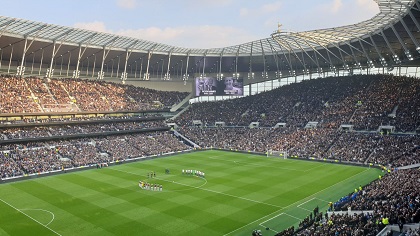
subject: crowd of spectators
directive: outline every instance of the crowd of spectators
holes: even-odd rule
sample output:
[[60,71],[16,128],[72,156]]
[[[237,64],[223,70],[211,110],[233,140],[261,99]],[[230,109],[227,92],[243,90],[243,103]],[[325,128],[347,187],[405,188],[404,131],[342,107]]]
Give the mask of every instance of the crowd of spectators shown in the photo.
[[[150,128],[163,127],[167,127],[163,120],[147,120],[145,121],[137,121],[115,122],[106,123],[76,124],[68,124],[48,126],[23,127],[17,128],[0,128],[1,132],[0,136],[0,140],[9,140],[18,139],[33,138],[57,136],[94,133],[113,132],[117,131],[138,130]],[[42,123],[45,125],[47,123]]]
[[361,163],[365,163],[369,156],[375,149],[378,143],[378,139],[380,138],[380,134],[369,134],[371,133],[364,134],[346,133],[342,133],[335,141],[330,148],[326,153],[326,157],[333,159],[338,159],[344,161],[357,162]]
[[380,125],[391,125],[396,127],[396,131],[407,132],[414,132],[420,125],[420,78],[402,77],[390,75],[356,75],[354,76],[309,80],[280,87],[276,89],[251,96],[230,100],[210,102],[195,103],[186,111],[174,120],[179,126],[191,126],[193,120],[201,120],[205,126],[212,126],[217,122],[224,122],[229,126],[247,126],[252,122],[260,122],[260,126],[272,127],[279,123],[287,123],[288,126],[303,127],[310,121],[318,122],[319,126],[337,129],[342,124],[353,124],[356,130],[378,130]]
[[17,176],[22,176],[24,173],[23,169],[20,166],[17,162],[12,159],[14,158],[10,158],[10,154],[7,150],[7,152],[0,152],[0,178],[5,178]]
[[0,76],[0,113],[23,113],[79,111],[120,111],[157,110],[177,104],[189,94],[189,93],[160,91],[127,85],[101,81],[81,79],[43,79],[34,77],[22,78],[18,78],[10,76]]
[[420,136],[411,134],[403,135],[398,135],[374,133],[348,132],[340,130],[335,130],[327,128],[298,128],[290,127],[278,128],[218,127],[179,127],[179,132],[201,147],[206,148],[217,148],[250,151],[264,153],[271,150],[277,151],[286,152],[289,157],[296,158],[326,159],[357,163],[381,165],[393,167],[400,167],[420,163],[419,152],[420,154]]
[[42,137],[46,137],[51,136],[51,135],[46,127],[31,127],[33,128],[28,127],[24,127],[22,128],[18,128],[0,129],[1,131],[0,140],[5,139],[3,140],[10,139],[22,139],[29,138]]
[[16,144],[2,145],[0,153],[0,174],[1,178],[18,177],[24,175],[54,171],[83,166],[94,165],[100,163],[108,163],[112,161],[123,161],[127,159],[155,155],[161,155],[165,153],[176,152],[186,150],[190,148],[168,131],[164,132],[155,132],[127,135],[109,136],[101,138],[66,140],[43,142],[37,142],[25,144]]
[[[389,173],[359,190],[344,197],[338,202],[333,204],[335,209],[329,209],[328,212],[320,212],[312,217],[308,217],[301,221],[297,230],[290,228],[276,234],[277,236],[286,235],[311,236],[332,236],[341,235],[372,236],[376,235],[389,224],[394,225],[399,225],[400,229],[399,235],[411,235],[415,236],[420,234],[420,228],[412,230],[403,230],[405,224],[420,223],[420,186],[419,182],[420,176],[420,169],[397,170]],[[331,211],[333,210],[339,211],[336,213]],[[354,210],[359,211],[355,214]],[[388,235],[392,235],[391,231]]]
[[374,216],[387,217],[390,224],[397,224],[402,217],[405,223],[419,223],[420,219],[420,185],[419,181],[420,177],[420,170],[416,168],[414,169],[403,169],[394,171],[388,174],[366,186],[363,189],[356,197],[350,198],[351,200],[341,205],[338,210],[348,209],[349,207],[353,210],[374,210]]
[[15,162],[19,164],[20,168],[22,169],[24,173],[38,173],[47,172],[55,170],[60,170],[63,164],[61,163],[59,155],[54,148],[48,147],[42,148],[18,149],[10,152],[10,156]]
[[39,112],[40,108],[37,103],[35,103],[32,96],[30,92],[27,88],[27,85],[24,80],[18,78],[6,76],[0,76],[0,113],[28,113]]
[[57,116],[59,115],[50,115],[49,117],[43,116],[27,118],[27,117],[16,119],[18,117],[6,117],[11,119],[0,120],[0,125],[22,124],[41,123],[58,123],[80,121],[93,121],[116,120],[123,120],[136,119],[147,118],[162,117],[162,114],[146,113],[140,116],[138,115],[122,115],[120,114],[116,115],[112,115],[92,116],[92,114],[79,114],[71,116],[63,115]]
[[371,163],[380,163],[384,165],[388,165],[393,164],[393,166],[398,167],[409,165],[416,164],[420,162],[420,139],[418,136],[410,135],[401,136],[399,135],[390,136],[384,135],[379,138],[377,146],[373,151],[374,152],[371,156],[367,161]]

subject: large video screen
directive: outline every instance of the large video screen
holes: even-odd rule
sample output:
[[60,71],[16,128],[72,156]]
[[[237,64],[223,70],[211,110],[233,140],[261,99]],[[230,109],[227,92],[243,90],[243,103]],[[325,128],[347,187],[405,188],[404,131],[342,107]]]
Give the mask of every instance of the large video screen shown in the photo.
[[195,78],[195,94],[198,98],[198,96],[243,96],[243,79],[241,78],[227,77],[223,77],[220,81],[212,77],[206,77],[202,78]]
[[195,95],[198,96],[211,96],[216,95],[217,91],[217,81],[215,78],[211,77],[205,77],[203,78],[196,78],[195,81]]

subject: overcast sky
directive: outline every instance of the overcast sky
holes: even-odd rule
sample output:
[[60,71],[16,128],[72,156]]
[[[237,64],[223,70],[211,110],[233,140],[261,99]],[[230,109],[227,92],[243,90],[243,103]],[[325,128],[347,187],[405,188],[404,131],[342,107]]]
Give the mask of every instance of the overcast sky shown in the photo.
[[356,23],[370,18],[379,12],[377,4],[372,0],[146,0],[2,0],[0,15],[38,21],[46,23],[80,28],[134,37],[172,45],[193,48],[210,48],[236,45],[258,39],[269,37],[272,32],[276,30],[279,22],[283,25],[283,30],[294,31],[301,31],[341,26]]

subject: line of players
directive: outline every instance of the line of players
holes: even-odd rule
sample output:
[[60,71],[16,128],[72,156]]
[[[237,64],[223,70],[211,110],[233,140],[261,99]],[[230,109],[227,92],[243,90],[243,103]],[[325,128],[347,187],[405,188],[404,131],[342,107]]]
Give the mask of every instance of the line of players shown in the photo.
[[156,172],[152,171],[153,172],[147,173],[147,178],[155,178],[156,176]]
[[163,186],[158,184],[153,184],[141,181],[139,181],[139,186],[141,189],[155,191],[161,191],[163,190]]
[[184,175],[189,175],[196,176],[200,177],[205,178],[205,173],[201,171],[193,170],[184,170],[183,168],[182,173]]

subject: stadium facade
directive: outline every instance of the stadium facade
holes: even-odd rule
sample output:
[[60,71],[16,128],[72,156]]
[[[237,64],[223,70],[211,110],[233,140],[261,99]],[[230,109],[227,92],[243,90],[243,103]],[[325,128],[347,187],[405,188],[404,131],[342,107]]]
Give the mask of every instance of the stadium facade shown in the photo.
[[[339,27],[300,32],[284,32],[277,30],[269,37],[229,47],[205,49],[184,48],[128,37],[8,17],[0,16],[0,57],[2,73],[15,74],[19,76],[74,77],[127,80],[191,81],[195,77],[211,76],[218,79],[224,76],[242,77],[246,85],[253,84],[263,81],[280,81],[284,78],[288,78],[287,83],[309,78],[364,73],[407,73],[400,68],[405,67],[416,68],[420,54],[420,3],[416,0],[375,0],[379,7],[380,12],[368,20],[356,24]],[[250,88],[248,95],[253,93]]]

